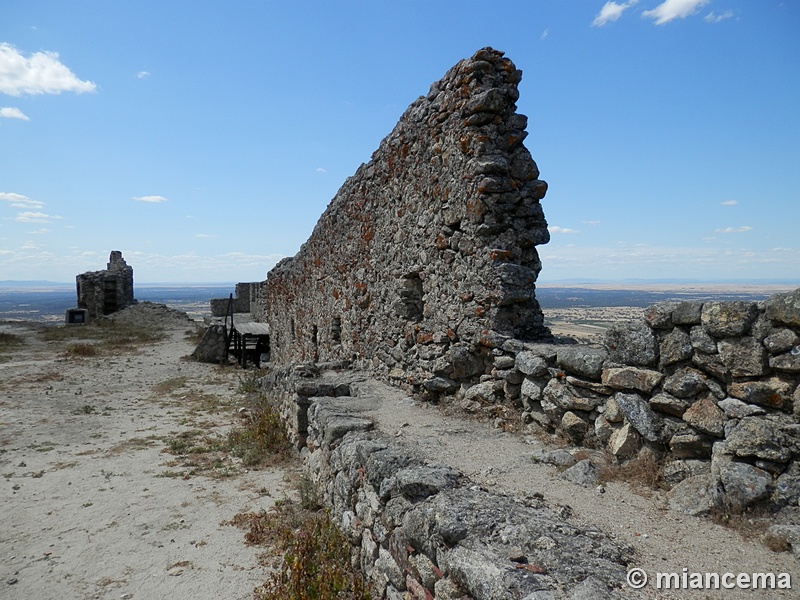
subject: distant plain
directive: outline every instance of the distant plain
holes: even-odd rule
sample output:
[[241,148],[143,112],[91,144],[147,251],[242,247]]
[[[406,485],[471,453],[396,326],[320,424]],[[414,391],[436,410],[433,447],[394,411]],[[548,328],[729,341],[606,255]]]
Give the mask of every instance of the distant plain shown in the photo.
[[[639,319],[644,308],[658,302],[681,300],[724,301],[736,300],[760,301],[776,293],[791,291],[800,285],[768,283],[664,283],[640,282],[576,283],[537,284],[536,295],[545,315],[546,323],[553,333],[559,336],[568,336],[585,343],[600,343],[603,333],[613,322]],[[64,323],[65,310],[76,307],[76,291],[68,284],[48,284],[44,282],[40,285],[0,285],[0,321],[35,321],[53,324]],[[200,320],[210,315],[209,299],[226,297],[235,290],[233,284],[165,284],[136,285],[135,295],[138,300],[161,303],[185,312],[193,319]]]

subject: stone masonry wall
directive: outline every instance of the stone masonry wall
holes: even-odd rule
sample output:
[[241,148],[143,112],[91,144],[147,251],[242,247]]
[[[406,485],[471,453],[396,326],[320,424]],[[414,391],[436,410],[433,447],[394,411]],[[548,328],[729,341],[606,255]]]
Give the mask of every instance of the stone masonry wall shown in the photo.
[[[621,463],[646,453],[662,460],[661,476],[669,491],[672,509],[702,517],[715,509],[741,510],[757,505],[792,514],[800,502],[800,289],[759,302],[669,302],[646,308],[642,321],[611,326],[602,346],[527,342],[503,336],[494,337],[493,361],[476,384],[462,383],[450,399],[470,413],[563,433],[576,445],[601,448]],[[304,452],[309,472],[347,537],[376,598],[390,598],[407,589],[416,598],[523,598],[537,590],[557,598],[607,598],[630,557],[628,550],[604,538],[600,532],[576,530],[545,506],[512,499],[474,486],[454,468],[422,461],[411,446],[373,430],[373,421],[359,414],[359,403],[371,406],[375,401],[360,396],[351,383],[359,376],[340,362],[291,364],[273,369],[262,382],[264,391],[279,407],[293,443]],[[800,525],[772,526],[800,557]],[[539,575],[521,572],[509,557],[512,546],[527,563],[545,566]]]
[[455,380],[469,380],[491,360],[484,342],[497,333],[530,340],[548,336],[533,288],[541,266],[536,246],[550,240],[540,202],[548,188],[524,144],[527,117],[514,112],[521,72],[500,52],[488,48],[459,63],[408,108],[393,131],[382,142],[369,163],[361,166],[343,185],[296,256],[282,261],[269,272],[266,287],[266,314],[272,333],[272,359],[277,365],[300,360],[351,360],[405,384],[418,385],[441,374]]
[[87,309],[89,318],[93,319],[107,315],[122,309],[135,303],[133,283],[133,270],[125,261],[120,251],[111,251],[106,270],[82,273],[76,277],[77,299],[79,308]]
[[667,460],[662,477],[671,486],[672,507],[693,514],[706,514],[715,508],[741,509],[760,503],[779,509],[786,506],[798,507],[800,493],[800,288],[793,293],[776,295],[763,302],[678,302],[657,304],[647,309],[641,322],[615,324],[608,330],[602,347],[530,343],[513,339],[499,340],[494,350],[494,367],[484,373],[479,384],[461,387],[454,396],[466,411],[485,417],[513,420],[520,411],[524,422],[563,433],[575,444],[604,448],[623,462],[643,451]]
[[[328,377],[314,364],[298,364],[275,369],[263,382],[271,399],[278,400],[296,445],[303,448],[309,473],[324,502],[350,542],[353,557],[367,579],[373,598],[405,598],[453,600],[465,598],[480,600],[549,598],[576,600],[586,598],[606,600],[621,597],[608,591],[620,586],[632,551],[594,528],[580,528],[569,522],[567,514],[547,505],[541,498],[515,499],[483,489],[454,468],[424,460],[413,446],[374,430],[372,420],[359,413],[373,405],[376,399],[363,396],[347,373]],[[321,368],[341,367],[329,364]]]

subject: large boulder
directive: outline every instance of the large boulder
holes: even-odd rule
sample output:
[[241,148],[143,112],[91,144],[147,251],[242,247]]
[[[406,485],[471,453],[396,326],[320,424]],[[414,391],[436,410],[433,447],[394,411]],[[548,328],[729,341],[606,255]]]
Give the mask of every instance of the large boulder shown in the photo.
[[718,344],[720,358],[733,377],[742,377],[761,376],[767,373],[767,352],[763,345],[752,337],[722,339]]
[[662,419],[652,410],[648,402],[643,399],[639,394],[633,394],[617,393],[614,398],[625,418],[643,437],[649,441],[653,442],[661,440],[663,427]]

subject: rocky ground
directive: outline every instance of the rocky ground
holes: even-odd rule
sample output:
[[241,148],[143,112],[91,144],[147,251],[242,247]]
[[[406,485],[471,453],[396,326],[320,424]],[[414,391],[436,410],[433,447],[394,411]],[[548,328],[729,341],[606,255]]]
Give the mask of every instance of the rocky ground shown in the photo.
[[[241,512],[267,509],[290,492],[290,468],[249,471],[225,453],[211,451],[237,422],[242,395],[236,392],[248,375],[236,369],[186,361],[196,343],[186,335],[196,327],[183,316],[160,307],[125,313],[133,324],[165,327],[166,337],[158,341],[111,344],[106,340],[53,339],[31,324],[2,324],[0,330],[24,336],[25,344],[0,353],[0,576],[0,597],[10,599],[247,598],[266,577],[255,550],[244,545],[241,531],[225,523]],[[420,403],[400,392],[366,379],[359,384],[371,396],[383,398],[369,411],[380,429],[455,468],[488,489],[518,496],[540,495],[550,505],[563,507],[576,525],[594,525],[634,551],[635,565],[649,572],[788,572],[797,587],[798,561],[788,552],[773,553],[759,540],[757,521],[744,519],[733,529],[669,511],[663,494],[626,481],[584,486],[562,477],[566,464],[557,467],[558,440],[519,436]],[[797,591],[685,591],[670,594],[648,588],[636,594],[622,586],[623,597],[664,598],[793,598]],[[203,445],[206,452],[190,453]]]

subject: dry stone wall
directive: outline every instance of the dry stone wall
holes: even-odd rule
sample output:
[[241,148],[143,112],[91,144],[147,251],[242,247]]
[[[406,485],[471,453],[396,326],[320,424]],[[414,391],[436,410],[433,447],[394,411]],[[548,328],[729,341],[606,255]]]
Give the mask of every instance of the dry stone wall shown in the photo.
[[624,579],[627,565],[633,558],[632,551],[595,528],[575,526],[560,507],[551,507],[538,495],[517,499],[481,488],[456,469],[424,459],[415,447],[374,429],[373,421],[362,414],[377,402],[360,391],[352,375],[331,370],[342,365],[297,364],[274,370],[263,382],[270,396],[279,402],[295,443],[304,450],[307,469],[326,506],[349,540],[352,555],[368,581],[373,598],[419,598],[492,600],[545,598],[578,600],[584,598],[606,600],[622,597],[615,590]]
[[[716,509],[740,511],[760,505],[777,514],[769,533],[800,557],[800,524],[797,519],[800,496],[800,289],[759,302],[676,302],[657,304],[645,310],[642,321],[611,326],[601,346],[528,342],[512,338],[494,338],[493,361],[476,384],[462,383],[449,399],[478,416],[526,422],[528,428],[562,432],[576,446],[600,448],[621,463],[646,455],[659,458],[672,509],[701,517]],[[263,390],[279,407],[293,443],[303,452],[310,474],[349,540],[353,554],[370,581],[374,596],[391,598],[406,590],[420,598],[527,598],[539,593],[555,598],[612,598],[631,557],[630,550],[606,538],[600,531],[576,529],[542,503],[510,498],[476,486],[454,468],[421,460],[412,446],[377,431],[363,413],[376,403],[351,384],[362,376],[340,363],[292,363],[274,368],[262,381]],[[562,474],[578,485],[595,485],[597,468],[586,459]],[[543,461],[559,464],[558,453],[543,453]],[[519,570],[524,563],[538,565],[534,573]]]
[[440,375],[456,380],[468,380],[481,372],[490,356],[485,342],[497,334],[529,339],[549,336],[533,288],[542,265],[535,247],[550,240],[540,202],[548,188],[523,142],[528,118],[515,112],[521,72],[500,52],[487,48],[458,64],[408,108],[393,131],[384,139],[370,161],[345,182],[296,256],[281,261],[268,275],[265,295],[266,313],[272,334],[272,360],[279,364],[302,360],[351,360],[397,381],[417,386]]
[[717,508],[740,510],[761,503],[776,509],[799,506],[800,490],[800,288],[793,293],[776,295],[763,302],[676,302],[657,304],[645,310],[642,321],[614,325],[606,332],[603,347],[532,343],[508,338],[494,349],[494,367],[483,374],[481,383],[461,387],[454,397],[466,411],[485,417],[521,418],[530,425],[564,433],[574,444],[604,448],[621,462],[645,451],[666,460],[662,477],[671,490],[673,508],[692,514],[706,514]]

